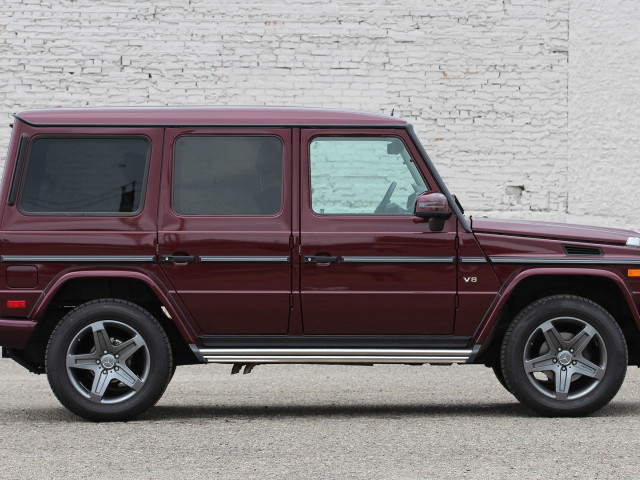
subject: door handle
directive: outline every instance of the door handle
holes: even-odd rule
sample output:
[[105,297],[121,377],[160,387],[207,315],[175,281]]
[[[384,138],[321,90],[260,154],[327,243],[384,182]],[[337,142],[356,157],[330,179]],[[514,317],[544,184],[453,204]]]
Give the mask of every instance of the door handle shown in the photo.
[[195,256],[185,255],[161,255],[161,263],[195,263]]
[[303,263],[313,263],[324,264],[337,263],[339,258],[340,257],[334,256],[319,255],[317,256],[304,256]]

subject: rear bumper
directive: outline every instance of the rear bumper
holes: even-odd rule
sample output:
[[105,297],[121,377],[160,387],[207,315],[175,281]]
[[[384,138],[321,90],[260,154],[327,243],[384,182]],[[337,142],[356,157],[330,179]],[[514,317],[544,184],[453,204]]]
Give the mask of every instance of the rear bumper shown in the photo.
[[26,346],[37,324],[36,322],[25,320],[17,320],[0,318],[0,346],[17,349],[24,349]]

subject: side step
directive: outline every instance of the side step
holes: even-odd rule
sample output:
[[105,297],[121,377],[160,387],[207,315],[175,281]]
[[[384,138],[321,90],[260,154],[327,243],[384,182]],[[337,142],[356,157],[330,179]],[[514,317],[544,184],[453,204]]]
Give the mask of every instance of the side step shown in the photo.
[[318,364],[439,364],[467,363],[475,351],[471,349],[381,349],[307,348],[198,348],[199,355],[209,363],[260,363],[303,364],[307,363]]

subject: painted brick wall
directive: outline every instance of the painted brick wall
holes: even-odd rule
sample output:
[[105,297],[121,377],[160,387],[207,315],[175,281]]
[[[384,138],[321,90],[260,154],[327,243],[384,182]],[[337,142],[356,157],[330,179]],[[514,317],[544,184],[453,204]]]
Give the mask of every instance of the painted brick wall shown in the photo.
[[[607,169],[583,169],[584,162],[618,162],[584,155],[582,137],[591,138],[589,131],[580,128],[600,106],[616,111],[604,95],[594,98],[588,94],[593,88],[609,88],[605,77],[592,81],[588,71],[591,54],[607,57],[611,49],[621,49],[616,67],[627,67],[625,52],[638,56],[639,37],[630,29],[624,38],[609,39],[595,51],[588,48],[590,37],[599,28],[594,19],[604,18],[612,29],[624,13],[610,13],[610,4],[617,3],[632,11],[635,1],[573,0],[549,0],[407,0],[331,2],[315,0],[246,1],[160,0],[150,2],[87,0],[3,0],[0,4],[0,110],[9,123],[9,114],[21,109],[56,106],[233,104],[335,107],[396,114],[410,120],[450,188],[474,214],[596,221],[611,213],[610,207],[585,193],[595,191]],[[632,209],[625,209],[604,220],[639,228]],[[619,198],[632,198],[630,177],[617,182]],[[637,157],[634,143],[623,151],[625,165],[631,166]],[[637,115],[633,121],[620,127],[637,141]],[[582,61],[572,75],[572,51],[582,52]],[[0,149],[6,150],[10,129],[0,129]],[[640,21],[637,14],[623,20],[637,31]],[[626,80],[637,97],[637,78],[621,75]],[[590,106],[580,115],[570,116],[569,107],[580,109],[586,103]],[[581,78],[572,96],[570,81],[577,75]],[[575,14],[576,5],[592,12]],[[615,102],[626,102],[622,95],[615,95]]]
[[640,231],[640,189],[637,184],[640,179],[640,5],[637,0],[571,0],[570,62],[569,119],[569,145],[568,198],[571,214],[587,215],[603,224],[626,224]]

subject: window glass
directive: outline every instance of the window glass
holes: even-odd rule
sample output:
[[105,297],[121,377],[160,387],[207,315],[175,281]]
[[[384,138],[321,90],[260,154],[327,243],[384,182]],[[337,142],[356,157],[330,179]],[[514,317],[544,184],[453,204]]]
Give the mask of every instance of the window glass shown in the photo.
[[180,214],[217,215],[274,215],[280,211],[282,202],[283,145],[279,138],[263,136],[182,136],[175,142],[175,151],[173,197],[173,209]]
[[320,214],[394,215],[413,214],[417,195],[428,190],[412,158],[401,141],[393,137],[320,137],[313,140],[310,145],[311,193],[313,211]]
[[32,144],[30,151],[19,204],[20,209],[26,213],[59,214],[105,214],[134,213],[140,211],[150,147],[148,140],[141,138],[106,138],[37,138]]

